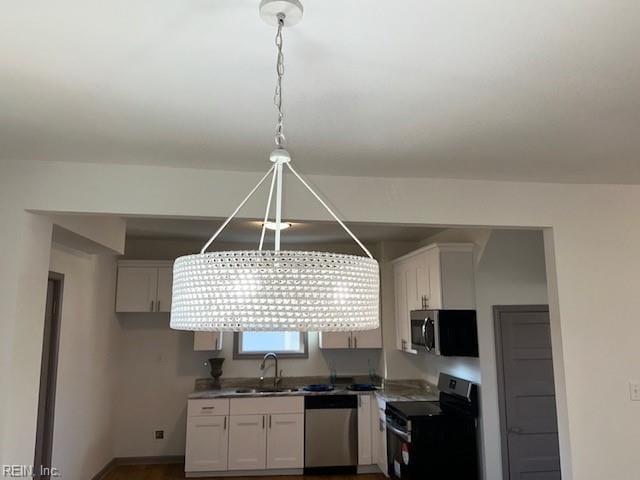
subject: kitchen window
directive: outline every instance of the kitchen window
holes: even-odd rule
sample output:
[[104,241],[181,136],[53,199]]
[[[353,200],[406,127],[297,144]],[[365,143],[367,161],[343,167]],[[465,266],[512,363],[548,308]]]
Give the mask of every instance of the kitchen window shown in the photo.
[[307,332],[263,332],[239,332],[234,335],[234,350],[233,357],[237,359],[248,358],[262,358],[266,353],[271,352],[275,353],[281,358],[308,358],[307,337]]

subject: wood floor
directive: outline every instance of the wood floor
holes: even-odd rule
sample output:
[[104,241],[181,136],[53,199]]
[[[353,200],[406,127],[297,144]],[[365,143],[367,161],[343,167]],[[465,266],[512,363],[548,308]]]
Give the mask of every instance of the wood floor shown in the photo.
[[[184,480],[184,464],[164,464],[162,465],[150,465],[118,466],[107,475],[103,480]],[[313,476],[271,476],[249,477],[206,477],[206,480],[218,479],[235,480],[245,480],[249,479],[256,480],[382,480],[386,478],[381,474],[363,474],[359,475]]]

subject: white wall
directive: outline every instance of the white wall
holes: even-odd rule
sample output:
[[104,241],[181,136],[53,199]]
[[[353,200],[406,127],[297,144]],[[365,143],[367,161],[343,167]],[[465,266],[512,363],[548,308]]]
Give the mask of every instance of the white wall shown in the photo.
[[115,288],[115,257],[106,255],[90,255],[60,246],[51,249],[50,269],[65,275],[61,317],[61,324],[57,378],[52,464],[61,470],[63,478],[70,480],[89,479],[105,466],[114,456],[115,426],[114,421],[116,408],[124,406],[117,401],[116,386],[118,375],[118,353],[119,327],[113,311]]
[[[640,187],[616,185],[577,185],[440,179],[313,176],[308,179],[346,221],[459,226],[545,227],[545,243],[554,247],[553,255],[546,255],[553,290],[550,302],[563,479],[598,480],[602,478],[633,479],[636,471],[637,447],[640,442],[640,403],[629,400],[628,380],[640,377],[637,348],[640,326],[633,313],[640,310],[640,298],[637,294],[637,273],[640,269],[640,217],[636,211],[640,201]],[[0,270],[13,286],[1,295],[3,346],[10,347],[10,353],[2,353],[0,378],[5,396],[1,421],[0,456],[5,463],[28,463],[32,460],[35,423],[33,416],[37,402],[39,359],[50,229],[45,223],[35,222],[25,210],[207,217],[225,217],[260,175],[256,173],[136,166],[46,162],[0,161],[0,189],[10,205],[0,211],[4,232],[1,246],[12,254],[0,256]],[[285,216],[294,220],[326,220],[325,212],[288,178]],[[264,205],[258,199],[248,202],[241,214],[246,218],[261,218]],[[602,328],[603,320],[615,324],[616,328]],[[607,415],[593,415],[607,405]]]

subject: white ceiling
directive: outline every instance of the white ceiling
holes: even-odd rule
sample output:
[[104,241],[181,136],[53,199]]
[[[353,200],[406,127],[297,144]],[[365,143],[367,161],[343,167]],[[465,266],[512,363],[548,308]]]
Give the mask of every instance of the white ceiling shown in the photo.
[[[188,219],[145,217],[127,217],[127,235],[133,237],[175,239],[206,240],[213,234],[222,223],[222,219]],[[362,242],[390,241],[419,241],[429,237],[443,230],[442,228],[418,226],[384,225],[350,223],[348,226]],[[337,222],[293,222],[292,227],[281,233],[283,245],[288,244],[354,242]],[[234,219],[223,231],[217,241],[226,242],[258,243],[261,230],[261,221]],[[273,241],[273,231],[267,231],[266,240],[270,246]]]
[[[585,182],[640,183],[640,3],[636,0],[567,0],[560,2],[533,0],[385,0],[305,0],[305,18],[300,25],[285,32],[285,106],[290,149],[300,172],[340,175],[416,176]],[[259,19],[256,0],[24,0],[4,3],[0,20],[0,85],[3,91],[0,112],[0,155],[11,158],[149,164],[263,171],[272,145],[274,65],[273,29]]]

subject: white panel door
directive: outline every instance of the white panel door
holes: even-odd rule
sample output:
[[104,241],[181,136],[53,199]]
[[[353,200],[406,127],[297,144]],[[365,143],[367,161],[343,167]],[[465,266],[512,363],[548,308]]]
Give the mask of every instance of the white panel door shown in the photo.
[[172,282],[173,276],[171,267],[162,267],[158,269],[158,276],[156,306],[156,311],[161,312],[171,312],[172,290]]
[[185,472],[192,472],[221,471],[227,470],[228,438],[228,417],[224,416],[199,416],[188,418],[185,457]]
[[373,463],[372,456],[372,442],[371,419],[371,395],[358,395],[358,465],[369,465]]
[[266,427],[267,415],[232,415],[230,418],[229,441],[228,466],[228,470],[262,470],[266,468]]
[[116,303],[116,312],[150,312],[155,311],[156,307],[155,301],[156,299],[158,275],[158,268],[154,267],[118,267]]
[[359,331],[352,333],[352,344],[354,348],[362,349],[363,348],[382,348],[382,338],[381,327],[373,330]]
[[222,332],[209,332],[199,331],[194,333],[194,351],[207,351],[222,350]]
[[352,342],[352,337],[351,332],[321,332],[319,338],[319,347],[323,349],[347,349],[353,347]]
[[304,414],[271,414],[268,418],[267,449],[267,469],[303,468],[304,464]]

